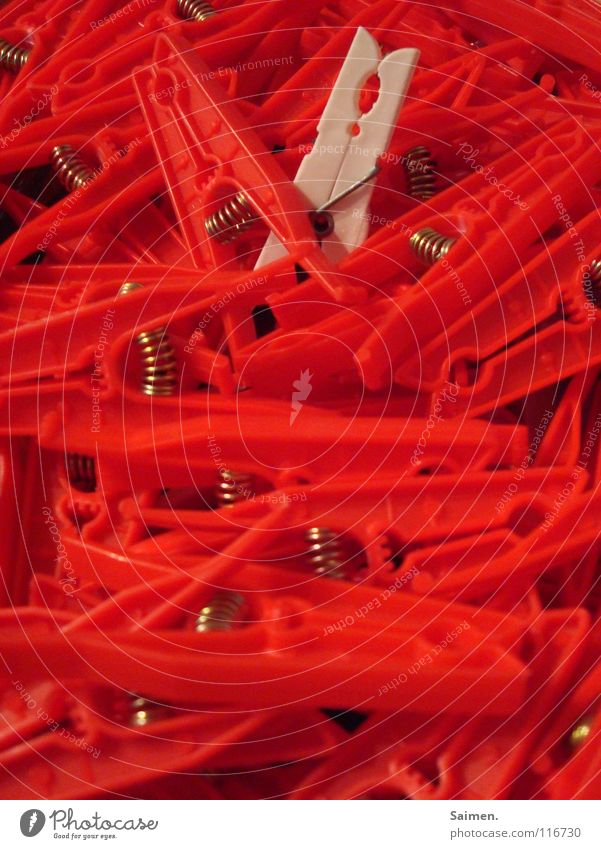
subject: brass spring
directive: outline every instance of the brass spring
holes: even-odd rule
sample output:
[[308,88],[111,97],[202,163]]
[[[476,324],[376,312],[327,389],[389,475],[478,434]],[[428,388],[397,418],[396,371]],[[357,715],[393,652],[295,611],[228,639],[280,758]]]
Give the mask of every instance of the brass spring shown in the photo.
[[432,157],[431,153],[425,146],[417,146],[406,153],[404,163],[408,192],[411,197],[421,200],[427,200],[433,197],[439,190],[436,173],[437,163]]
[[451,248],[458,240],[454,237],[448,237],[441,234],[432,228],[428,228],[421,229],[413,234],[410,239],[410,245],[415,254],[424,262],[429,265],[433,264],[446,256]]
[[[141,349],[142,355],[143,372],[141,386],[143,394],[151,396],[169,396],[173,394],[177,385],[177,365],[174,351],[165,327],[162,327],[143,332],[136,337],[136,341]],[[143,287],[142,284],[132,281],[126,281],[120,288],[118,292],[119,298]]]
[[220,472],[215,494],[218,507],[231,507],[241,501],[245,500],[252,494],[250,488],[253,482],[253,476],[248,473],[232,471],[233,470],[221,470]]
[[118,292],[118,296],[122,296],[127,294],[138,289],[142,288],[142,284],[135,282],[125,282],[120,288]]
[[54,147],[51,154],[51,163],[61,182],[69,192],[84,187],[88,182],[94,178],[94,173],[83,160],[73,149],[70,145],[60,145]]
[[305,541],[309,546],[308,559],[316,575],[333,579],[342,580],[348,579],[350,571],[349,564],[349,553],[346,545],[341,535],[326,527],[311,527],[305,533]]
[[190,19],[202,22],[215,15],[217,11],[210,3],[199,0],[178,0],[177,5],[177,10],[180,17],[186,19]]
[[241,594],[231,591],[219,591],[209,603],[202,608],[195,622],[195,631],[202,633],[217,631],[227,631],[234,628],[245,602],[244,598]]
[[96,478],[94,458],[76,453],[68,453],[66,458],[67,460],[67,471],[69,483],[75,488],[84,492],[92,492],[96,490],[97,483]]
[[136,341],[141,351],[143,370],[141,389],[142,393],[149,396],[169,396],[173,394],[177,386],[177,367],[174,350],[164,327],[142,332],[137,336]]
[[165,706],[141,697],[135,697],[131,700],[129,719],[129,724],[138,727],[142,727],[159,720],[165,718],[170,715],[171,711]]
[[229,243],[237,238],[243,231],[247,229],[256,218],[256,215],[244,193],[239,192],[230,199],[214,213],[205,219],[205,227],[209,237],[213,237],[223,244]]
[[17,73],[25,65],[29,58],[30,52],[28,49],[14,45],[4,39],[0,39],[0,66],[13,73]]
[[569,735],[569,741],[571,748],[575,750],[579,748],[583,745],[590,734],[593,721],[593,717],[585,717],[578,722],[571,731]]

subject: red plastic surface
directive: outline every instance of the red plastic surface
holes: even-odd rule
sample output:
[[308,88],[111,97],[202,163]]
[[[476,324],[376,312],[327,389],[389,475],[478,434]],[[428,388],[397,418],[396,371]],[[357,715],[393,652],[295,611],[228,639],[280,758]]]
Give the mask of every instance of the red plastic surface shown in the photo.
[[[598,236],[601,205],[601,10],[572,2],[464,1],[446,6],[389,0],[316,3],[218,1],[206,20],[186,18],[176,0],[62,2],[11,0],[0,11],[0,38],[30,53],[20,69],[0,60],[0,495],[4,532],[0,546],[0,655],[0,797],[12,798],[540,799],[599,798],[600,611],[601,255]],[[314,142],[322,113],[358,26],[369,31],[384,53],[413,46],[421,56],[388,150],[382,152],[368,209],[369,237],[337,264],[326,258],[296,172]],[[227,244],[211,235],[206,221],[240,192],[252,216]],[[76,186],[51,169],[58,145],[91,176]],[[254,266],[270,232],[285,245],[285,256],[262,267]],[[451,240],[441,255],[419,256],[426,227]],[[365,113],[379,94],[377,74],[355,96]]]

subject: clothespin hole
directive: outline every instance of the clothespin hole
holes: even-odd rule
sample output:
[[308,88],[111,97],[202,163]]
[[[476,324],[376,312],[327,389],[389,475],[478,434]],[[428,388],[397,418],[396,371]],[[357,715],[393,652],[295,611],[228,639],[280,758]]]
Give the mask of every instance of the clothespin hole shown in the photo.
[[257,339],[261,338],[266,335],[274,331],[277,327],[277,321],[270,307],[266,304],[261,304],[252,308],[252,317]]
[[306,281],[310,277],[309,273],[299,264],[297,262],[295,265],[295,272],[298,285]]
[[311,222],[311,223],[315,233],[318,238],[324,238],[332,233],[334,229],[334,223],[332,215],[327,211],[313,211],[309,213]]

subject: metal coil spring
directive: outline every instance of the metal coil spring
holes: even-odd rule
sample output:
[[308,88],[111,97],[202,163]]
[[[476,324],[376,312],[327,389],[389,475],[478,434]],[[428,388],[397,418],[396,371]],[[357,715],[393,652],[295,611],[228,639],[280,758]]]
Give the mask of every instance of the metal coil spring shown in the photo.
[[231,507],[240,502],[247,499],[252,495],[251,486],[253,482],[253,476],[248,473],[232,471],[233,470],[221,470],[215,492],[216,501],[218,507]]
[[143,370],[141,388],[142,393],[149,396],[172,396],[177,386],[177,365],[174,351],[165,327],[161,327],[140,333],[136,339],[141,352]]
[[408,192],[411,197],[420,200],[427,200],[433,197],[439,190],[436,172],[437,164],[430,152],[425,146],[417,146],[406,153],[404,163]]
[[257,217],[244,193],[239,192],[214,213],[205,219],[205,227],[209,237],[215,238],[224,245],[234,240],[244,231],[248,228]]
[[309,545],[308,560],[316,575],[333,579],[342,580],[350,579],[350,553],[345,541],[340,534],[327,527],[311,527],[305,533],[305,542]]
[[134,697],[131,702],[130,707],[129,724],[137,727],[142,727],[159,720],[168,717],[171,713],[170,708],[142,697]]
[[125,282],[120,288],[118,292],[119,297],[127,294],[138,289],[142,288],[142,284],[135,282]]
[[239,620],[239,616],[245,602],[244,598],[241,594],[231,591],[222,591],[217,593],[209,603],[202,608],[195,622],[195,630],[201,633],[232,630]]
[[28,61],[30,54],[30,50],[15,45],[3,39],[0,39],[0,66],[13,73],[17,73]]
[[[139,334],[135,339],[141,349],[143,370],[141,389],[143,394],[151,396],[169,396],[173,394],[177,386],[177,364],[174,351],[165,327],[161,327]],[[132,281],[127,281],[121,286],[118,292],[119,298],[143,287],[142,284]]]
[[423,228],[412,235],[410,239],[410,244],[413,251],[422,261],[429,265],[433,264],[446,256],[451,248],[458,240],[454,237],[448,237],[441,234],[432,228]]
[[177,6],[178,15],[184,19],[191,19],[197,21],[202,22],[215,15],[217,11],[210,3],[199,0],[178,0]]
[[60,180],[66,189],[70,192],[83,187],[94,178],[94,173],[83,160],[73,149],[70,145],[60,145],[54,147],[51,154],[51,164]]
[[586,717],[582,719],[574,726],[569,735],[569,743],[572,749],[576,750],[582,746],[590,735],[593,722],[593,717]]
[[66,457],[67,463],[67,472],[69,483],[75,488],[84,492],[92,492],[96,490],[97,483],[96,478],[94,458],[76,453],[68,453]]

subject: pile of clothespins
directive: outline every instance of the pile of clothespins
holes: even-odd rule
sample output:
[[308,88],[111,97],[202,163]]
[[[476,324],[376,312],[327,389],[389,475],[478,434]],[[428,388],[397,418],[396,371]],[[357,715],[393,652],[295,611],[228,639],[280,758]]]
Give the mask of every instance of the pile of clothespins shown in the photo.
[[2,516],[0,608],[0,796],[6,798],[596,798],[601,790],[599,624],[601,435],[601,9],[593,0],[458,0],[450,7],[393,0],[216,0],[214,5],[198,0],[11,0],[0,10],[0,499]]

